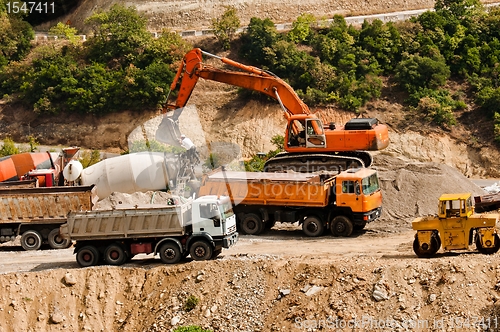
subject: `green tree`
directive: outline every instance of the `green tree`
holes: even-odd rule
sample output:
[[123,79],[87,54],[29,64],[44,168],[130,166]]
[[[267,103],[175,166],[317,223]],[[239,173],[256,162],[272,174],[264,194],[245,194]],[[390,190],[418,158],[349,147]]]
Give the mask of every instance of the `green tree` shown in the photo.
[[7,8],[6,6],[7,0],[0,0],[0,69],[12,61],[20,61],[28,54],[31,48],[31,41],[34,37],[34,32],[30,24],[23,20],[22,16],[18,14],[7,13]]
[[401,58],[402,48],[399,32],[391,22],[385,24],[380,20],[377,19],[371,23],[364,22],[358,38],[358,43],[361,47],[369,52],[377,61],[380,66],[387,74],[393,71],[395,67]]
[[77,29],[61,22],[58,23],[58,24],[50,28],[48,33],[52,36],[69,40],[72,44],[77,44],[80,40],[80,39],[77,35]]
[[299,16],[292,24],[292,28],[287,34],[288,40],[294,43],[302,43],[308,41],[312,34],[313,34],[312,30],[311,25],[316,22],[316,18],[311,14],[306,13]]
[[415,92],[422,88],[429,88],[431,89],[439,87],[445,84],[450,75],[450,71],[443,57],[436,49],[431,56],[432,57],[425,56],[404,54],[402,62],[396,67],[396,73],[395,77],[401,86],[407,91],[411,93]]
[[83,151],[81,152],[78,160],[79,160],[83,167],[84,168],[86,168],[97,163],[101,160],[100,155],[100,151],[98,150],[92,150],[90,151]]
[[213,30],[214,34],[217,39],[222,45],[225,50],[230,50],[230,43],[233,38],[236,31],[240,26],[240,21],[237,15],[237,11],[235,7],[231,6],[225,6],[225,10],[221,17],[217,18],[213,18],[211,22],[211,27]]
[[85,20],[85,23],[91,27],[93,31],[93,37],[88,39],[86,43],[89,60],[99,62],[111,67],[118,65],[125,67],[131,64],[135,64],[141,57],[152,38],[151,34],[147,31],[146,19],[138,14],[134,6],[126,8],[125,6],[114,4],[108,12],[101,11],[92,15]]
[[275,43],[280,39],[280,37],[273,22],[267,18],[263,20],[255,17],[252,17],[246,31],[241,35],[240,40],[241,41],[240,54],[243,58],[254,64],[258,64],[265,67],[269,65],[267,54],[267,51],[273,48]]
[[472,18],[481,14],[484,12],[484,8],[479,0],[436,0],[434,8],[438,15],[448,14],[449,16],[454,18],[458,20],[463,20]]

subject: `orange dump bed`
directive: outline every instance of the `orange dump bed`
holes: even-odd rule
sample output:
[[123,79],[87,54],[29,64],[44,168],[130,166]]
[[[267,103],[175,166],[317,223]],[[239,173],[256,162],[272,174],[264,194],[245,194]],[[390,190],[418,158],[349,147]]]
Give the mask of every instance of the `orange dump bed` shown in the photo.
[[230,196],[234,204],[263,205],[290,206],[301,206],[322,207],[327,206],[334,187],[334,177],[325,178],[321,175],[302,173],[279,173],[220,171],[216,173],[205,175],[202,181],[202,185],[199,191],[199,196],[208,195],[226,195]]

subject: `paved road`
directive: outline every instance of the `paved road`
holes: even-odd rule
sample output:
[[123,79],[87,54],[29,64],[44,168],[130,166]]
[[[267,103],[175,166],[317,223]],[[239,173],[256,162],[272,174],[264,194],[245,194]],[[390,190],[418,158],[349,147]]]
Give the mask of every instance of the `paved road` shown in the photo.
[[482,188],[489,186],[490,186],[496,183],[500,183],[500,179],[471,179],[471,181],[477,185]]

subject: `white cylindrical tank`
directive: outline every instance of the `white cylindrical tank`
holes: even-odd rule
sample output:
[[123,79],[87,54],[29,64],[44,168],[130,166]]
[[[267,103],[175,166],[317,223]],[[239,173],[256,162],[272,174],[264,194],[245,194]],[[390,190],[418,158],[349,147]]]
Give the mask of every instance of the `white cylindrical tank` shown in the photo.
[[78,179],[78,178],[81,174],[83,170],[83,166],[79,161],[75,160],[71,160],[65,167],[63,170],[63,175],[65,180],[70,181],[74,181]]
[[113,192],[132,193],[141,191],[156,190],[165,190],[168,184],[169,178],[167,171],[164,154],[156,152],[142,152],[138,153],[133,153],[104,160],[87,168],[82,171],[81,178],[82,185],[95,185],[99,199],[104,199]]

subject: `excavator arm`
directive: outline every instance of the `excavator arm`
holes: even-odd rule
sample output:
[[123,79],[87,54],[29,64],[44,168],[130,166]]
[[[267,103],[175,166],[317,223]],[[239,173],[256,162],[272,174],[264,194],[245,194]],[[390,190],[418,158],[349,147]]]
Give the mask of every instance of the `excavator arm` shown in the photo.
[[[178,118],[189,99],[197,83],[199,78],[228,84],[260,92],[278,101],[283,111],[287,123],[291,116],[300,114],[314,118],[308,107],[298,96],[290,85],[275,75],[256,67],[245,65],[227,58],[217,56],[196,48],[187,53],[180,64],[170,88],[170,92],[177,91],[177,97],[173,103],[168,102],[163,106],[163,110],[166,114],[156,134],[156,140],[172,145],[179,145],[178,140],[180,133],[178,123]],[[220,69],[203,63],[203,55],[218,59],[225,64],[237,69],[233,70]],[[314,122],[314,130],[318,133],[322,132],[322,128]],[[292,126],[293,133],[298,134],[299,130],[296,126]]]
[[[244,88],[263,93],[276,100],[280,103],[287,119],[292,115],[297,114],[311,114],[307,105],[303,103],[289,84],[273,74],[252,66],[248,66],[226,58],[214,55],[197,48],[188,52],[183,59],[179,67],[176,75],[170,87],[171,91],[178,91],[177,98],[174,103],[165,105],[166,110],[175,110],[184,107],[187,103],[196,84],[199,78],[220,82]],[[234,71],[219,69],[209,65],[203,64],[202,55],[206,55],[220,60],[224,63],[241,71]]]

